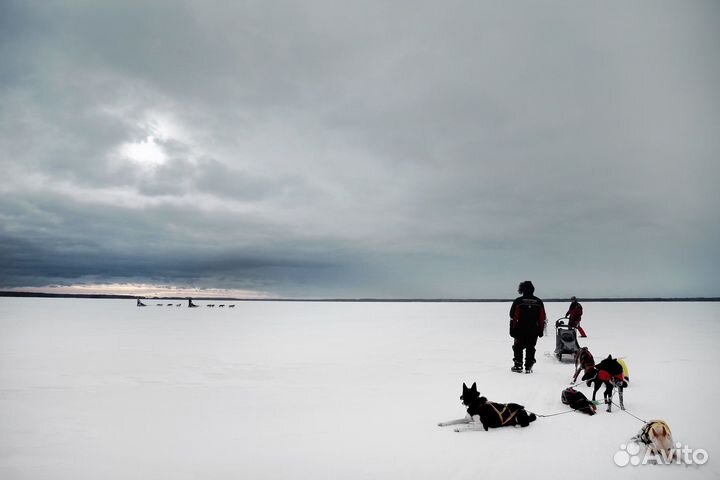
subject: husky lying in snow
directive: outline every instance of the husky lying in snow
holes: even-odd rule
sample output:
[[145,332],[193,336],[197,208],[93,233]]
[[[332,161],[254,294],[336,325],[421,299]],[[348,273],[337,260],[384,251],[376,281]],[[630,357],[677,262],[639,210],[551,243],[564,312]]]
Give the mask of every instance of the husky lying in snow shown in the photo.
[[475,382],[469,389],[463,382],[463,393],[460,398],[463,405],[467,407],[467,415],[462,419],[440,422],[438,426],[446,426],[463,424],[465,427],[455,429],[456,432],[467,430],[478,430],[481,426],[486,431],[490,428],[518,425],[525,428],[532,422],[536,420],[535,414],[527,412],[523,406],[514,403],[502,404],[488,401],[485,397],[480,396]]
[[596,413],[596,406],[586,398],[583,393],[575,390],[575,389],[571,387],[564,390],[561,395],[561,399],[562,403],[567,405],[574,409],[592,416]]
[[667,423],[661,420],[649,420],[643,427],[634,439],[644,444],[655,454],[661,453],[667,456],[671,455],[671,451],[674,447],[671,431]]
[[573,383],[577,382],[577,378],[582,370],[585,374],[596,365],[592,355],[587,347],[583,347],[577,351],[575,355],[575,364],[576,370],[573,379]]

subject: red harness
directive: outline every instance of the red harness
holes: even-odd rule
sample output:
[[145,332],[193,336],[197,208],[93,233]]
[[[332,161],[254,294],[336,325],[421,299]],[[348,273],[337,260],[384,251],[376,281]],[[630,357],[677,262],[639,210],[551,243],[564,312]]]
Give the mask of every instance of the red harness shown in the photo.
[[608,372],[604,370],[598,370],[597,377],[600,380],[604,382],[608,382],[614,379],[617,381],[623,382],[624,380],[624,375],[622,372],[618,374],[614,377]]

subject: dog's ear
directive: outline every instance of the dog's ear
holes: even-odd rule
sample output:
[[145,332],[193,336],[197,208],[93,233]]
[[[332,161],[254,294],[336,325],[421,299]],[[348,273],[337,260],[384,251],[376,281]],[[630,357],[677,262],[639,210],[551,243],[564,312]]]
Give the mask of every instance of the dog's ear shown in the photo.
[[464,382],[463,383],[463,391],[469,390],[468,389],[468,388]]
[[474,381],[470,389],[470,390],[474,392],[478,392],[477,391],[476,381],[475,383]]

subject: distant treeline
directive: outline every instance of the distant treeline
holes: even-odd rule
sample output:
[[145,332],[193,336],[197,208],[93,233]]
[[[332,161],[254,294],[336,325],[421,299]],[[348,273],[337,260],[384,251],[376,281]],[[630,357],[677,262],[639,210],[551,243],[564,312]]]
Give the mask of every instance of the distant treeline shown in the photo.
[[[498,303],[511,302],[515,298],[493,299],[469,298],[465,299],[423,298],[399,298],[395,299],[379,298],[249,298],[185,296],[186,297],[168,296],[159,297],[153,296],[121,295],[105,294],[72,294],[28,292],[0,291],[0,297],[29,297],[52,298],[79,298],[102,299],[152,299],[185,300],[189,298],[200,301],[241,301],[304,302],[393,302],[458,303]],[[720,297],[601,297],[597,298],[580,298],[584,302],[713,302],[720,301]],[[543,302],[568,302],[569,298],[545,298]]]

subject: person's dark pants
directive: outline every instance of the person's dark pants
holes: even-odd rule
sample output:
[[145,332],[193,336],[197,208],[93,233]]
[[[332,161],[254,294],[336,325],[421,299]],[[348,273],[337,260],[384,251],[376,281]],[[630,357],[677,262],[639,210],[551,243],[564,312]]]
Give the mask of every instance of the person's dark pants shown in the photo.
[[538,336],[526,336],[524,337],[515,337],[513,346],[514,358],[513,358],[515,365],[522,366],[523,362],[523,350],[525,350],[525,368],[531,368],[535,362],[535,348]]

